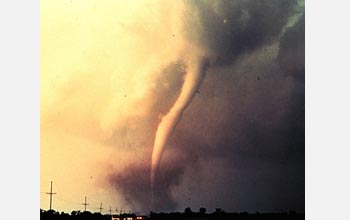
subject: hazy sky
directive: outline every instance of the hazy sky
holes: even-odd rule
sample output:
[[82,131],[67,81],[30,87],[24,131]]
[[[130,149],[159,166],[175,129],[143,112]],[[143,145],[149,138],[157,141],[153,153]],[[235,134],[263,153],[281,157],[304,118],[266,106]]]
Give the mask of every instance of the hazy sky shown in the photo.
[[[84,195],[88,197],[88,211],[97,212],[101,201],[106,212],[109,207],[140,212],[159,211],[183,211],[187,206],[195,210],[205,206],[209,212],[219,207],[229,211],[279,211],[291,210],[304,211],[304,106],[304,25],[304,2],[291,0],[229,1],[142,1],[42,0],[40,12],[41,92],[41,208],[48,210],[50,181],[54,181],[53,209],[62,211],[83,210]],[[152,208],[150,179],[152,150],[158,133],[165,137],[164,127],[169,127],[169,139],[165,138],[164,150],[160,151],[159,162],[154,183]],[[167,114],[179,97],[185,97],[183,112],[176,116],[172,127],[167,121]],[[158,127],[160,121],[165,125]]]

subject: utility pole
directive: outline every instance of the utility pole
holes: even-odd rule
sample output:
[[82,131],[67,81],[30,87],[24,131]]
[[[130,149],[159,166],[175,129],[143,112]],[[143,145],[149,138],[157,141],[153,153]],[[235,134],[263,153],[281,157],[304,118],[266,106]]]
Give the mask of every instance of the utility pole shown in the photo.
[[109,212],[111,216],[112,214],[111,205],[109,211]]
[[84,205],[84,211],[86,211],[86,206],[90,204],[87,203],[87,197],[85,195],[85,202],[81,204]]
[[50,195],[50,210],[52,210],[52,195],[57,194],[52,192],[52,187],[53,181],[51,181],[51,183],[50,192],[47,192],[45,193]]
[[102,205],[102,201],[100,204],[100,208],[99,208],[101,215],[102,213],[102,208],[103,210]]

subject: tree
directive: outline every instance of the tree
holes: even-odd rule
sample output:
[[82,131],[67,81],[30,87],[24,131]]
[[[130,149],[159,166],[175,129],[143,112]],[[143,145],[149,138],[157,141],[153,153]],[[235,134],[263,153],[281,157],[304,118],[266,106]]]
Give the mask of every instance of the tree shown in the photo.
[[190,207],[186,207],[188,208],[185,208],[184,213],[187,214],[191,214],[192,212],[191,208]]
[[201,214],[205,214],[206,212],[206,208],[201,207],[199,210],[200,215]]
[[81,214],[82,213],[78,210],[79,211],[72,211],[71,214],[72,216],[76,216]]

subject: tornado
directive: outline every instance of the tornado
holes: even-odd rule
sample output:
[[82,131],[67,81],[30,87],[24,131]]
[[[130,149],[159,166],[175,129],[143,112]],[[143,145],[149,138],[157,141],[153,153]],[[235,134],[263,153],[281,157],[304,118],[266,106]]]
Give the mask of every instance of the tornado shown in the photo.
[[189,60],[186,65],[186,72],[184,80],[179,97],[178,98],[167,114],[163,116],[159,124],[156,132],[152,155],[151,164],[151,176],[150,176],[152,195],[152,201],[153,203],[154,187],[156,174],[168,139],[174,130],[178,122],[179,122],[184,111],[190,103],[195,95],[199,87],[204,76],[205,61],[203,57],[196,57]]

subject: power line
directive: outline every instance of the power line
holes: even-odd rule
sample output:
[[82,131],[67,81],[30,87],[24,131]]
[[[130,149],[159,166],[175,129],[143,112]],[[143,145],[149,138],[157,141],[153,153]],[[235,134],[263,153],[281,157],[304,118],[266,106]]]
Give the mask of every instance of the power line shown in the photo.
[[99,208],[101,215],[102,213],[102,208],[103,210],[102,205],[102,201],[100,204],[100,208]]
[[52,192],[52,187],[53,181],[51,181],[51,183],[50,192],[47,192],[45,193],[50,195],[50,209],[48,210],[52,210],[52,195],[57,194]]
[[81,204],[84,205],[84,211],[86,211],[86,206],[90,204],[87,203],[87,197],[85,195],[85,202]]

